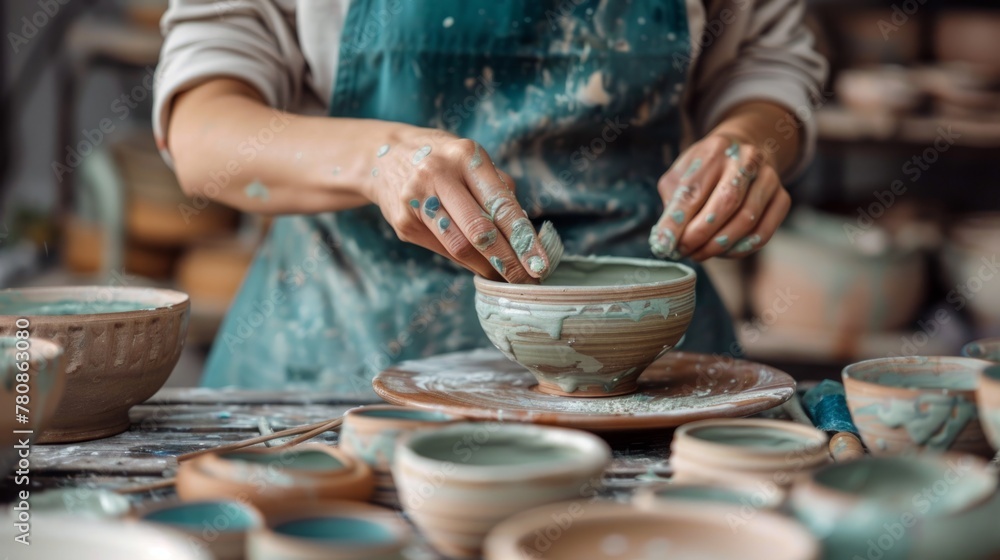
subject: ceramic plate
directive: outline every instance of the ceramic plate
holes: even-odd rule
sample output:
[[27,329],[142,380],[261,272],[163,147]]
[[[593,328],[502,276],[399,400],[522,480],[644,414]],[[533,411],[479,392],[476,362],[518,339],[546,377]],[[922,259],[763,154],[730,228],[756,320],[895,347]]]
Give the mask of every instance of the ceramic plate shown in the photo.
[[576,398],[548,395],[537,391],[535,378],[524,368],[491,349],[455,353],[401,363],[380,373],[373,381],[374,390],[386,401],[396,404],[443,411],[471,419],[539,423],[596,431],[610,431],[673,427],[699,419],[723,417],[743,417],[780,405],[791,397],[796,383],[788,374],[762,364],[710,355],[679,352],[666,354],[648,367],[640,378],[638,392],[623,396],[604,398]]

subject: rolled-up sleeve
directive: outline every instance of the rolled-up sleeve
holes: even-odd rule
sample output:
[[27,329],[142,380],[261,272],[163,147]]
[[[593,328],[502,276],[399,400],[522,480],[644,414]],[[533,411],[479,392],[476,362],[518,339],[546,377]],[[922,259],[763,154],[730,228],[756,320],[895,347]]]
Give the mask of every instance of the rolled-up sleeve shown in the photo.
[[301,93],[302,75],[306,66],[295,33],[295,1],[267,0],[171,0],[170,7],[160,24],[165,40],[159,61],[154,99],[153,125],[157,143],[166,158],[166,133],[173,101],[177,94],[214,78],[226,77],[242,80],[256,89],[270,106],[283,109],[296,103]]
[[699,65],[695,76],[696,90],[691,100],[695,132],[699,137],[711,130],[734,107],[749,101],[768,101],[783,106],[795,117],[792,121],[776,124],[774,135],[791,135],[797,127],[801,144],[797,162],[785,174],[786,181],[800,173],[812,158],[816,137],[816,127],[813,112],[823,100],[822,88],[829,70],[826,61],[813,47],[813,37],[804,23],[805,0],[722,0],[711,3],[701,35],[694,40],[693,48],[701,49]]

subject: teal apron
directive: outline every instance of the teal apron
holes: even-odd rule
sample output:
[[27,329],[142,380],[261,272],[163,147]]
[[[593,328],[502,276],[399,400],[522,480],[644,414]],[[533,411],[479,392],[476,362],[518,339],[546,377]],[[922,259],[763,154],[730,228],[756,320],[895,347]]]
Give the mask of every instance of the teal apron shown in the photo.
[[[330,105],[330,116],[389,120],[442,129],[477,141],[516,182],[518,199],[537,227],[544,219],[553,221],[569,253],[651,257],[647,235],[663,208],[655,184],[678,154],[681,131],[679,101],[683,93],[689,37],[684,0],[618,2],[547,0],[480,2],[452,0],[353,0],[342,37],[337,79]],[[397,361],[490,345],[477,321],[471,273],[427,250],[398,240],[376,206],[342,212],[277,219],[224,323],[208,362],[204,385],[282,389],[320,388],[352,394],[369,393],[371,377]],[[703,271],[699,268],[696,315],[681,348],[701,352],[732,352],[736,348],[732,322]]]

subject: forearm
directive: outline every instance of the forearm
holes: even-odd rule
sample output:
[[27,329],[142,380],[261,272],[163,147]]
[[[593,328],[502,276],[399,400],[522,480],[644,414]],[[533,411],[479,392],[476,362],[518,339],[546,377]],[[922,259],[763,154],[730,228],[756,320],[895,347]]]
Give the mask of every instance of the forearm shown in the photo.
[[[720,134],[736,138],[743,142],[755,145],[780,175],[788,171],[799,159],[801,147],[801,134],[799,126],[779,127],[782,121],[797,123],[796,117],[783,107],[773,103],[761,101],[755,101],[739,105],[728,113],[710,134]],[[778,134],[779,128],[784,134]]]
[[198,86],[176,98],[169,125],[167,141],[181,186],[189,196],[202,196],[245,211],[268,214],[329,212],[359,207],[370,203],[371,174],[379,146],[394,142],[410,125],[380,121],[292,115],[266,107],[255,90],[239,81],[220,79]]

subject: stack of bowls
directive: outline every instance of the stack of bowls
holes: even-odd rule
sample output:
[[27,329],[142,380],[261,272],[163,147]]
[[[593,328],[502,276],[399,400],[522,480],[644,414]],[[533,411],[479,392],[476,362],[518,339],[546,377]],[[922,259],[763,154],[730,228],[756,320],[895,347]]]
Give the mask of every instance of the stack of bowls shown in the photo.
[[32,339],[48,338],[62,346],[66,357],[65,389],[52,419],[38,439],[39,443],[55,443],[81,441],[111,436],[127,430],[130,425],[128,409],[150,397],[164,384],[178,361],[184,344],[190,305],[186,294],[169,290],[96,286],[89,287],[31,288],[0,290],[0,336],[11,336],[21,329],[18,324],[29,323]]
[[262,527],[263,519],[259,512],[251,506],[232,500],[182,502],[167,502],[148,506],[136,515],[143,521],[168,527],[187,536],[192,543],[209,551],[216,560],[242,560],[246,554],[246,544],[248,533]]
[[[28,339],[11,336],[0,337],[0,408],[3,412],[0,421],[0,478],[13,471],[19,460],[18,440],[28,438],[29,443],[51,423],[65,387],[65,357],[62,347],[52,341],[32,337]],[[15,430],[27,430],[28,434],[15,434]],[[17,409],[19,402],[23,408]]]
[[485,535],[501,520],[529,508],[553,502],[575,499],[582,503],[589,501],[596,495],[602,473],[612,459],[610,449],[604,441],[591,434],[575,430],[528,425],[507,425],[487,423],[461,423],[433,430],[418,431],[400,442],[397,448],[393,472],[404,510],[434,548],[451,558],[478,558]]
[[819,560],[819,548],[815,539],[798,522],[764,510],[736,525],[732,524],[733,509],[725,506],[692,508],[677,504],[671,506],[663,505],[651,510],[640,510],[624,505],[600,501],[581,506],[574,502],[549,505],[516,515],[496,527],[486,540],[484,559],[489,560],[520,560],[526,558],[544,558],[548,560],[691,559],[789,560]]
[[783,421],[759,419],[715,419],[698,421],[686,424],[676,430],[672,444],[670,461],[674,471],[674,481],[681,483],[700,483],[744,488],[748,486],[766,489],[786,487],[808,472],[830,461],[827,435],[812,427]]
[[396,445],[400,438],[416,430],[437,427],[458,419],[453,416],[439,412],[388,405],[376,405],[356,408],[346,412],[340,434],[339,447],[345,452],[364,462],[370,466],[374,474],[375,488],[372,501],[385,506],[398,508],[399,502],[391,471]]
[[290,505],[268,515],[266,526],[253,532],[249,539],[247,560],[404,560],[404,550],[411,540],[411,531],[394,511],[361,503],[332,501],[308,506]]
[[981,372],[990,363],[972,358],[916,356],[874,359],[851,364],[843,369],[843,379],[850,412],[865,444],[872,453],[877,455],[949,450],[991,456],[990,448],[978,419],[976,394]]
[[305,444],[291,449],[269,448],[253,448],[220,454],[210,453],[182,463],[177,473],[177,492],[183,500],[245,500],[257,507],[265,515],[291,501],[307,502],[338,499],[363,501],[369,499],[373,490],[373,480],[370,468],[364,463],[336,448],[321,444]]

